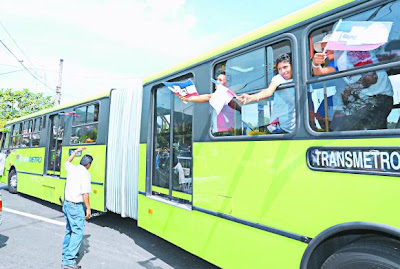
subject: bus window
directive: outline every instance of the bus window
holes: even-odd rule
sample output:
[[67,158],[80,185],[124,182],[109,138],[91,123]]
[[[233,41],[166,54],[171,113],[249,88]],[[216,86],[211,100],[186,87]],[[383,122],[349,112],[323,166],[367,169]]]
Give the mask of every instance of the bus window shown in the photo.
[[[392,67],[392,68],[366,72],[361,70],[358,74],[311,84],[309,86],[309,111],[310,127],[316,131],[321,132],[342,131],[395,129],[400,128],[400,79],[400,67]],[[400,57],[400,20],[396,14],[400,11],[400,3],[393,2],[350,17],[331,25],[325,26],[310,33],[311,70],[314,76],[324,75],[335,72],[339,72],[394,61],[398,61]],[[332,50],[326,51],[325,62],[321,65],[316,59],[326,43],[332,36],[332,29],[341,29],[340,25],[347,22],[349,27],[358,21],[371,23],[372,27],[374,22],[393,22],[388,41],[375,49],[355,50]],[[369,36],[374,39],[374,34]]]
[[34,119],[32,128],[32,132],[37,132],[41,131],[41,118],[37,118],[35,119]]
[[[212,128],[212,134],[215,136],[229,136],[279,134],[291,133],[295,126],[295,99],[294,88],[284,87],[284,83],[269,98],[243,105],[239,104],[237,100],[233,99],[227,106],[226,104],[218,115],[213,115]],[[286,54],[290,55],[291,49],[289,41],[285,41],[227,60],[226,63],[221,63],[214,68],[215,76],[224,70],[226,64],[226,86],[238,95],[244,93],[253,94],[267,87],[274,76],[278,74],[277,68],[275,65],[276,59],[280,56]],[[288,84],[293,79],[288,79]],[[242,84],[238,83],[240,80]]]
[[235,57],[226,61],[226,86],[237,94],[250,91],[256,89],[263,88],[266,86],[266,82],[265,75],[266,77],[265,68],[266,50],[263,48]]
[[[162,196],[167,199],[176,201],[182,203],[190,203],[192,190],[192,133],[193,111],[193,104],[183,102],[166,87],[160,87],[154,90],[156,103],[155,108],[154,149],[152,186],[152,193],[156,195]],[[192,76],[183,76],[177,81],[184,81],[188,79],[192,79]]]
[[29,132],[29,122],[31,121],[24,121],[23,124],[22,134],[28,134]]
[[155,151],[155,170],[152,182],[152,185],[169,189],[170,165],[170,142],[171,120],[171,95],[169,89],[165,88],[159,88],[156,92],[156,131],[154,139]]
[[91,105],[87,107],[87,123],[93,122],[97,122],[98,120],[99,109],[99,105]]
[[77,125],[82,124],[86,122],[86,114],[87,106],[85,106],[77,108],[73,111],[75,111],[76,115],[74,116],[73,125]]
[[21,143],[21,147],[28,147],[30,146],[30,142],[29,125],[30,121],[24,121],[22,125],[22,132]]
[[174,135],[173,138],[174,148],[172,157],[173,159],[172,166],[173,170],[172,181],[172,190],[192,194],[192,149],[191,151],[192,143],[192,132],[193,110],[193,105],[184,103],[173,94],[174,107],[173,112],[174,113],[173,120]]
[[7,126],[3,129],[5,130],[3,134],[2,147],[2,149],[8,149],[10,146],[10,138],[11,132],[10,134],[11,127],[9,126]]
[[70,142],[72,144],[95,143],[97,141],[98,129],[98,124],[99,104],[93,104],[91,105],[85,106],[74,109],[75,113],[73,124]]
[[16,123],[13,128],[12,139],[12,146],[13,148],[17,148],[21,146],[20,145],[22,129],[21,123]]
[[31,146],[34,147],[39,146],[40,141],[41,123],[42,118],[37,118],[33,120],[31,136]]

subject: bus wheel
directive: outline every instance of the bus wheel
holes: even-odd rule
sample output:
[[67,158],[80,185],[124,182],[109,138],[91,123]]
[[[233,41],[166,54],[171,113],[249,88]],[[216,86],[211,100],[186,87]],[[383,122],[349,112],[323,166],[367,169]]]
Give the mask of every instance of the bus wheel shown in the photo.
[[345,269],[370,269],[374,268],[389,269],[400,269],[400,257],[399,244],[387,244],[383,245],[378,243],[368,242],[356,242],[340,249],[327,258],[320,268],[323,269],[334,269],[338,268]]
[[10,171],[8,179],[8,188],[10,193],[17,193],[17,181],[18,183],[17,175],[16,171],[14,169]]

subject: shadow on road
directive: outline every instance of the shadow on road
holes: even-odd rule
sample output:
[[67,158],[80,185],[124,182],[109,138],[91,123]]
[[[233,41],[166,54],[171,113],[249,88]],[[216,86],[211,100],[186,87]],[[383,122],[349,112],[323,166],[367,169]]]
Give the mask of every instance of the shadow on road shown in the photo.
[[[130,218],[123,218],[119,215],[108,211],[107,213],[93,218],[88,221],[91,223],[103,227],[107,227],[127,236],[133,240],[132,244],[136,244],[156,257],[139,262],[139,264],[148,269],[157,269],[160,267],[153,264],[155,260],[159,259],[174,268],[192,268],[196,269],[213,268],[218,268],[204,260],[191,254],[190,253],[147,231],[137,226],[137,221]],[[61,206],[26,195],[22,194],[16,194],[22,197],[36,203],[51,209],[58,211],[63,214]],[[89,243],[89,239],[90,235],[85,235],[79,253],[78,264],[85,254],[89,253],[90,244]],[[5,243],[9,238],[1,235],[0,236],[0,248],[6,245]]]
[[107,227],[117,231],[133,239],[135,243],[147,251],[153,254],[156,257],[145,261],[139,262],[142,266],[148,269],[156,269],[160,267],[153,265],[152,260],[160,259],[174,268],[188,268],[188,264],[190,268],[218,268],[204,260],[189,253],[184,250],[179,248],[165,240],[158,237],[137,226],[137,221],[129,218],[122,218],[121,216],[114,213],[109,212],[101,216],[91,219],[90,222],[103,227]]
[[84,235],[83,238],[78,254],[77,264],[78,263],[82,260],[82,259],[85,254],[89,253],[90,244],[89,243],[89,239],[90,235]]
[[7,240],[8,242],[9,237],[5,236],[0,234],[0,248],[5,247],[6,245]]

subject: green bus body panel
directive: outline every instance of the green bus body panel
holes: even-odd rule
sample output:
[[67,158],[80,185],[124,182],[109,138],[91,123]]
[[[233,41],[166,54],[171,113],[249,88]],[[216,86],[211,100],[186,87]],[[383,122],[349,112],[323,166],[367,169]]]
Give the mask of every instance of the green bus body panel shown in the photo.
[[9,183],[7,182],[8,176],[8,171],[5,170],[3,176],[0,176],[0,182],[7,185]]
[[391,147],[399,144],[400,140],[395,138],[383,139],[347,139],[278,141],[229,142],[207,143],[194,143],[193,187],[194,191],[193,204],[198,207],[231,215],[238,218],[313,238],[322,231],[337,224],[355,221],[364,221],[385,224],[400,228],[400,217],[393,213],[400,202],[399,190],[400,186],[400,179],[397,177],[314,171],[308,168],[306,158],[307,149],[311,147],[365,147],[384,146]]
[[[148,198],[143,195],[139,195],[138,225],[143,228],[181,247],[190,252],[223,268],[298,268],[303,254],[308,245],[301,242],[273,234],[234,222],[219,218],[196,211],[192,211],[173,206]],[[154,210],[152,214],[147,211],[150,209]]]
[[[88,170],[91,175],[91,182],[101,183],[103,185],[95,184],[91,185],[92,189],[92,193],[90,195],[90,202],[91,208],[100,211],[105,211],[105,189],[106,167],[106,145],[85,145],[86,149],[80,157],[75,157],[72,163],[78,165],[83,155],[88,154],[93,157],[93,161],[91,166],[89,170]],[[76,149],[80,146],[64,146],[62,149],[63,152],[62,157],[62,164],[64,164],[68,158],[70,149]],[[61,172],[61,177],[66,178],[66,172],[63,166]]]
[[322,0],[305,8],[281,18],[264,26],[223,45],[180,64],[163,71],[150,76],[144,79],[144,84],[149,83],[157,79],[196,64],[225,52],[261,38],[265,36],[302,22],[319,15],[354,1],[355,0]]
[[[364,139],[332,139],[279,141],[199,142],[193,144],[193,206],[224,214],[240,219],[260,224],[303,236],[314,237],[329,227],[346,222],[363,221],[384,224],[400,228],[400,217],[395,213],[400,202],[400,178],[387,176],[314,171],[307,167],[306,152],[311,147],[392,147],[400,142],[398,138],[368,138]],[[183,209],[139,194],[138,225],[143,228],[221,267],[234,268],[298,268],[304,251],[307,245],[299,241],[193,210]],[[141,155],[141,160],[145,159],[146,155]]]
[[[45,159],[45,148],[23,148],[13,149],[6,160],[5,171],[3,176],[0,181],[5,184],[8,184],[8,176],[11,166],[15,167],[18,177],[18,192],[30,195],[56,204],[60,204],[59,198],[64,198],[64,193],[66,173],[64,165],[69,155],[69,149],[76,149],[78,146],[66,146],[62,147],[61,173],[59,173],[61,178],[49,176],[43,176]],[[106,162],[106,145],[86,145],[86,149],[83,153],[92,155],[94,160],[89,171],[91,175],[91,181],[98,184],[91,184],[92,192],[90,195],[90,204],[92,209],[100,211],[105,211],[105,184]],[[79,164],[81,157],[74,157],[73,164]],[[41,158],[39,163],[38,158]]]
[[12,150],[7,158],[6,165],[6,169],[10,167],[9,163],[11,163],[15,166],[18,167],[18,171],[31,173],[38,174],[43,174],[45,161],[45,147],[37,148],[20,148]]
[[[5,163],[4,174],[1,178],[0,182],[5,183],[3,184],[8,184],[8,177],[10,169],[13,166],[17,168],[17,172],[23,172],[34,174],[38,174],[41,178],[42,173],[43,175],[45,160],[45,147],[39,147],[35,148],[23,148],[13,149],[7,157]],[[24,184],[28,182],[18,182],[18,189],[22,188],[23,190],[26,186]],[[18,180],[20,180],[21,173],[18,176]],[[26,176],[32,176],[31,174]]]

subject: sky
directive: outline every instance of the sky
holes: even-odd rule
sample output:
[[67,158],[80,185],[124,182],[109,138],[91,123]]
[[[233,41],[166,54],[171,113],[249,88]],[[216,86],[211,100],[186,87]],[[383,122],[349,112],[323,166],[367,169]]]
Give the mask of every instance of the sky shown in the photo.
[[287,0],[283,2],[262,0],[245,1],[229,0],[80,0],[62,1],[58,0],[14,0],[0,2],[0,89],[10,88],[14,90],[27,89],[55,97],[55,90],[59,82],[60,59],[63,59],[61,82],[61,105],[106,92],[113,88],[130,88],[134,80],[157,73],[228,42],[244,34],[316,2],[316,0]]

